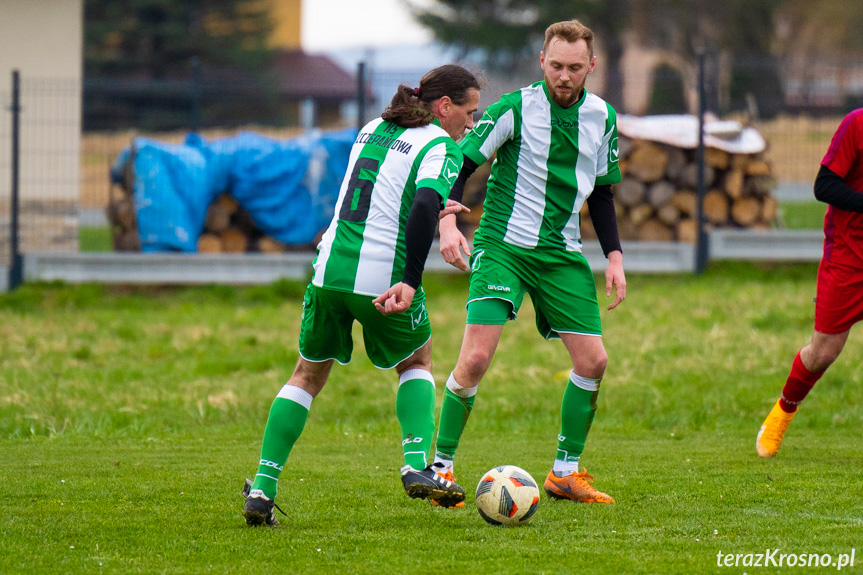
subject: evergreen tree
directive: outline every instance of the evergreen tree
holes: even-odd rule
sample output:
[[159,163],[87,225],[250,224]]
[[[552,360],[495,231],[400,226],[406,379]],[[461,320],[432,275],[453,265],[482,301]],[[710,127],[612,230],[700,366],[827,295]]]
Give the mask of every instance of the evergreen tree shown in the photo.
[[266,43],[272,28],[268,11],[269,3],[254,0],[85,0],[85,74],[89,76],[129,76],[152,79],[188,76],[190,58],[198,57],[203,65],[231,66],[254,71],[261,70],[272,54]]
[[607,80],[604,98],[618,108],[622,103],[622,76],[619,63],[623,52],[621,36],[628,22],[627,16],[630,0],[604,0],[592,1],[556,0],[439,0],[427,10],[412,5],[418,21],[431,29],[439,41],[467,51],[477,49],[485,51],[489,66],[510,71],[526,60],[535,60],[543,42],[545,29],[553,22],[577,18],[593,29],[605,55],[602,67]]

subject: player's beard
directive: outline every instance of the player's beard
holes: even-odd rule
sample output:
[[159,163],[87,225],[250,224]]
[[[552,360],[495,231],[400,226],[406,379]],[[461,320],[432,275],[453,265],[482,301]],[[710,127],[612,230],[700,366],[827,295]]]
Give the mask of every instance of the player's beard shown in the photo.
[[579,86],[574,86],[571,84],[562,84],[571,89],[567,92],[561,93],[555,89],[561,85],[553,86],[547,74],[544,74],[544,79],[552,100],[561,107],[568,108],[576,102],[580,96],[584,87],[584,82]]

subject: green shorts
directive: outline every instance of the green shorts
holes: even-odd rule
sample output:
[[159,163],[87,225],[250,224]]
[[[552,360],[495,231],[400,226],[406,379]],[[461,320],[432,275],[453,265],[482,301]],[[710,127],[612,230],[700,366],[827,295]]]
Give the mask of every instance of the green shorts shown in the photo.
[[[515,319],[525,293],[529,293],[536,312],[536,323],[539,333],[546,339],[559,338],[559,333],[602,335],[594,275],[582,253],[557,250],[539,250],[525,249],[494,241],[484,240],[475,244],[471,258],[470,286],[467,307],[467,324],[502,325],[509,319]],[[510,304],[505,307],[483,302],[489,300],[502,300]]]
[[305,292],[299,342],[299,353],[307,361],[320,362],[333,359],[342,364],[350,363],[353,348],[352,327],[355,320],[363,326],[363,338],[368,357],[377,368],[390,369],[409,357],[431,338],[431,330],[422,289],[418,290],[408,311],[387,316],[381,314],[372,303],[373,297],[318,287],[310,283]]

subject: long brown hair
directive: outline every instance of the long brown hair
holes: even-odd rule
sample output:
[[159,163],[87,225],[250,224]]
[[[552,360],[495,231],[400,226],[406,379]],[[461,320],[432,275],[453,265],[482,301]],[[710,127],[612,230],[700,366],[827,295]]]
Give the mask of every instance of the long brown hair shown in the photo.
[[390,121],[402,127],[409,128],[425,126],[432,122],[434,118],[429,104],[446,95],[457,105],[463,105],[468,99],[469,89],[481,90],[480,82],[474,74],[459,65],[448,64],[433,69],[425,74],[420,81],[419,87],[415,89],[405,84],[399,86],[389,105],[381,116],[385,120]]

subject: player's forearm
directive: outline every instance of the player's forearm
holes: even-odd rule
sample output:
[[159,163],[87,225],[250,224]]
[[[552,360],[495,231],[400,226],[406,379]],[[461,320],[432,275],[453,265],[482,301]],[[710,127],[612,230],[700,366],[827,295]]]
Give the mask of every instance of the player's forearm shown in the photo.
[[433,240],[439,213],[442,207],[442,201],[440,195],[430,188],[421,188],[417,191],[405,229],[405,238],[406,256],[405,267],[402,282],[415,289],[420,285],[424,268]]
[[620,242],[613,196],[609,185],[597,186],[587,199],[588,207],[593,224],[604,255],[610,258],[610,254],[616,251],[622,254],[622,248]]
[[470,176],[475,172],[479,165],[469,158],[465,157],[463,163],[462,168],[453,186],[448,198],[457,202],[461,202],[463,197],[465,185]]
[[863,213],[863,194],[856,191],[845,184],[843,178],[825,166],[822,165],[816,178],[814,189],[814,193],[817,200],[843,210]]

